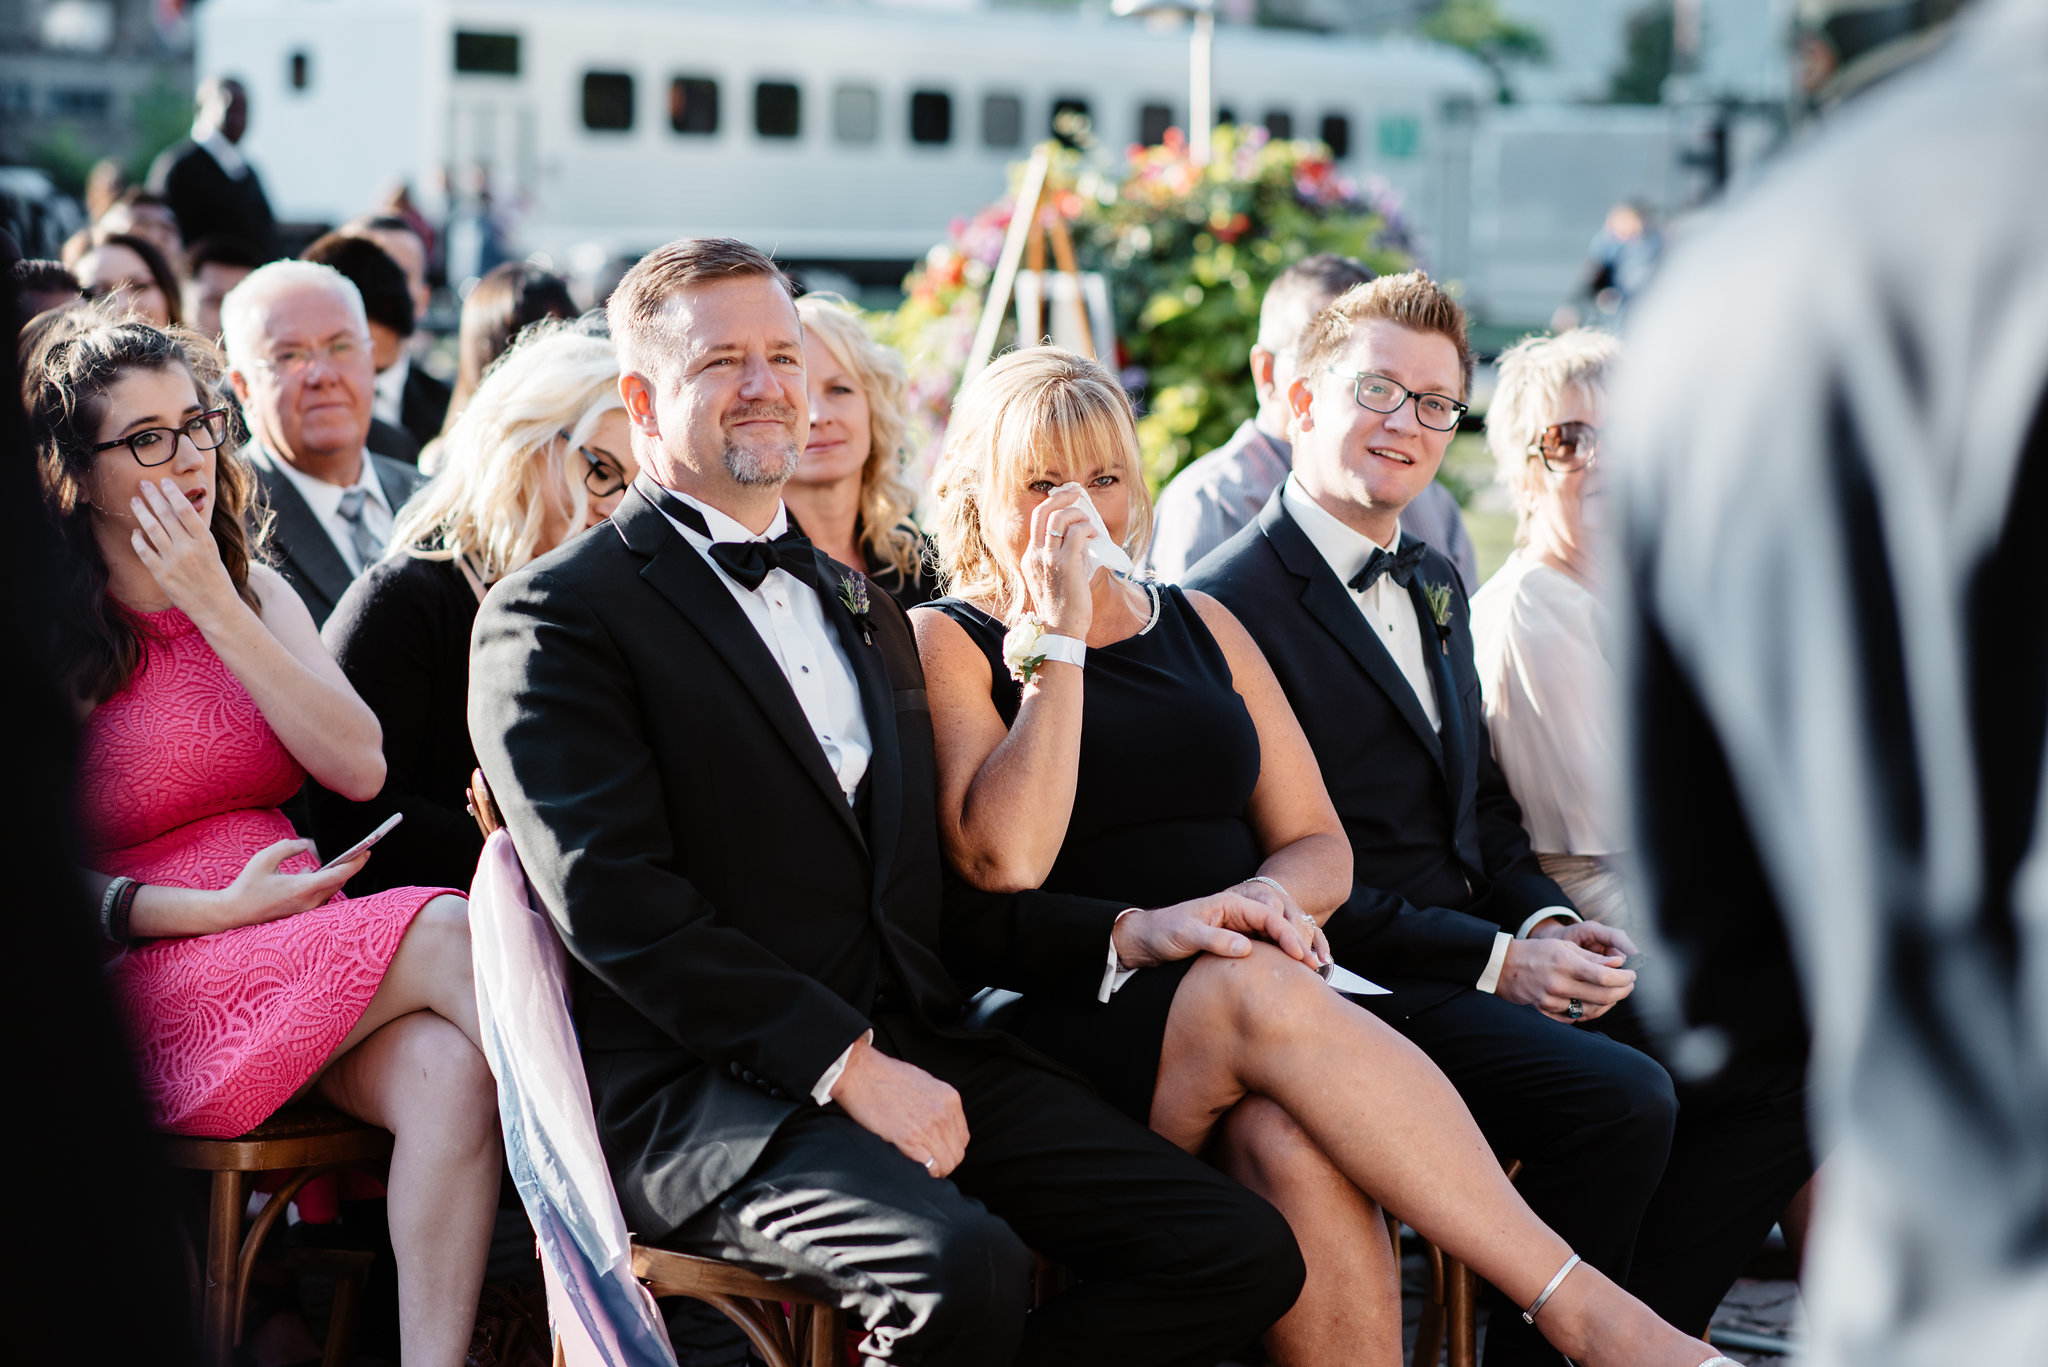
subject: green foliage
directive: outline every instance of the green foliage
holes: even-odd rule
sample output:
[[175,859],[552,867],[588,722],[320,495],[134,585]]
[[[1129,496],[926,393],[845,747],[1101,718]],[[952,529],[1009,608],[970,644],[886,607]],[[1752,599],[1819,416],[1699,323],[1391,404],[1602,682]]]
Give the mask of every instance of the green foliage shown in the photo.
[[[1068,223],[1082,270],[1105,274],[1120,335],[1124,382],[1143,397],[1138,428],[1147,475],[1156,488],[1196,456],[1224,442],[1255,407],[1248,365],[1261,300],[1269,283],[1288,266],[1315,252],[1335,252],[1358,257],[1379,272],[1405,270],[1411,265],[1407,234],[1394,193],[1378,183],[1357,187],[1337,175],[1321,143],[1269,140],[1263,129],[1216,129],[1211,162],[1197,167],[1177,131],[1160,147],[1132,148],[1120,166],[1092,162],[1090,150],[1055,150],[1046,206]],[[1014,208],[1007,200],[963,221],[907,281],[905,305],[879,321],[878,333],[905,353],[912,369],[913,397],[930,433],[940,432],[964,364],[979,306]],[[1015,339],[1012,323],[998,347]]]
[[1663,84],[1673,70],[1675,26],[1674,6],[1666,0],[1633,11],[1625,20],[1624,39],[1624,65],[1610,77],[1609,100],[1615,103],[1656,104],[1661,101]]
[[1423,18],[1420,28],[1424,37],[1466,50],[1484,62],[1494,74],[1501,99],[1507,100],[1506,68],[1511,61],[1540,62],[1547,57],[1547,46],[1541,31],[1503,15],[1496,0],[1442,0]]
[[99,157],[71,126],[58,125],[28,149],[28,162],[47,173],[59,189],[75,198],[82,198],[89,172]]
[[193,120],[193,99],[189,91],[160,74],[150,86],[135,96],[130,103],[129,126],[131,133],[130,152],[124,160],[131,180],[139,182],[145,178],[151,164],[161,152],[185,136]]

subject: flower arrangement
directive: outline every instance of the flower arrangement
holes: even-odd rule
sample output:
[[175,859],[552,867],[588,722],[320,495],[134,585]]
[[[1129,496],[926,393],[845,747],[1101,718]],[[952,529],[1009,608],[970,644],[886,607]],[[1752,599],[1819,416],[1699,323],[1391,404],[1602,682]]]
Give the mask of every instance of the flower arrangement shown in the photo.
[[[1107,275],[1120,341],[1117,369],[1141,404],[1139,435],[1148,476],[1157,486],[1199,453],[1221,444],[1255,408],[1248,367],[1263,290],[1287,265],[1325,250],[1357,256],[1378,271],[1407,270],[1414,260],[1413,242],[1394,191],[1378,180],[1356,183],[1339,174],[1321,143],[1270,139],[1263,129],[1217,128],[1209,165],[1196,166],[1178,129],[1157,147],[1130,147],[1118,161],[1092,145],[1055,150],[1041,212],[1066,219],[1082,269]],[[906,300],[877,330],[910,360],[913,396],[929,461],[936,451],[1014,206],[1014,195],[960,220],[905,282]],[[999,349],[1016,344],[1013,322],[999,339]]]
[[1038,647],[1040,640],[1045,634],[1045,625],[1036,613],[1026,612],[1006,634],[1002,646],[1004,661],[1012,678],[1020,683],[1028,684],[1046,661],[1046,653]]

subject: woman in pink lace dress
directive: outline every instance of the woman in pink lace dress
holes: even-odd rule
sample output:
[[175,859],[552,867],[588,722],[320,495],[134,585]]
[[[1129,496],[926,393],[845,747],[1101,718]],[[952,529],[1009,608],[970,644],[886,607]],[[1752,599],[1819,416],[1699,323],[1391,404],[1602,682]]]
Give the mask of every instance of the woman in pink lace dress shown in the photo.
[[[340,890],[367,855],[328,872],[278,809],[309,773],[331,788],[367,799],[384,780],[378,724],[327,655],[298,596],[273,570],[254,562],[242,527],[254,479],[233,450],[211,349],[194,336],[83,311],[56,327],[29,363],[27,389],[46,493],[71,554],[62,657],[85,717],[78,791],[90,876],[116,956],[108,973],[133,1031],[141,1076],[159,1125],[174,1132],[225,1137],[250,1129],[297,1095],[316,1098],[395,1133],[388,1199],[406,1365],[462,1363],[482,1278],[500,1176],[493,1083],[479,1048],[464,899],[444,889],[406,888],[350,900]],[[269,364],[317,398],[334,347],[368,343],[347,333],[286,341],[290,320],[269,319]]]

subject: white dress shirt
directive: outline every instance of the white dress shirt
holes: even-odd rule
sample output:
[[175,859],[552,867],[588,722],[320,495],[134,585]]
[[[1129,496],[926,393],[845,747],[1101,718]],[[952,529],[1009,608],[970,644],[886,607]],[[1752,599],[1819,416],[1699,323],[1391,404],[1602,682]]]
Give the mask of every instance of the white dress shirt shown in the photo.
[[[1283,506],[1337,576],[1409,684],[1433,729],[1442,732],[1441,716],[1424,651],[1424,628],[1409,590],[1383,574],[1363,593],[1348,590],[1348,581],[1367,563],[1374,549],[1398,550],[1401,538],[1398,523],[1391,544],[1383,548],[1321,507],[1302,489],[1296,476],[1290,473],[1282,489]],[[1567,906],[1544,908],[1527,918],[1514,935],[1498,932],[1486,965],[1474,986],[1488,993],[1495,991],[1511,943],[1548,919],[1581,920],[1580,916]]]
[[234,143],[228,140],[222,131],[215,125],[195,123],[191,131],[192,140],[209,154],[230,178],[240,180],[248,176],[250,168]]
[[[858,684],[837,633],[826,620],[818,591],[779,567],[770,570],[756,589],[748,589],[728,575],[708,554],[713,542],[768,541],[780,536],[788,527],[787,511],[779,506],[766,531],[758,535],[713,506],[671,488],[668,493],[704,516],[708,537],[661,511],[677,532],[700,554],[737,602],[786,678],[849,804],[869,764],[873,749]],[[810,1093],[817,1104],[827,1105],[856,1045],[872,1040],[872,1029],[840,1055],[821,1076]]]
[[359,575],[367,567],[355,553],[351,523],[339,514],[342,496],[351,488],[362,488],[366,494],[363,509],[364,526],[387,548],[396,516],[374,471],[370,453],[364,451],[357,479],[352,485],[334,484],[300,470],[281,457],[272,454],[272,463],[291,483],[324,529],[351,573]]
[[373,417],[393,426],[401,426],[403,395],[411,367],[411,357],[402,349],[399,357],[393,364],[375,376],[373,384]]

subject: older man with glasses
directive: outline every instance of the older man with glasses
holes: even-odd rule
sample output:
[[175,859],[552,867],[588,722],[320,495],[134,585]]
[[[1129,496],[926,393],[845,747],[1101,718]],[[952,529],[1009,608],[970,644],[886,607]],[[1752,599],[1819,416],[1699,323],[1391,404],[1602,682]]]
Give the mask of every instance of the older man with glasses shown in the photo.
[[220,316],[232,383],[253,437],[246,451],[276,518],[273,537],[280,572],[304,600],[317,623],[324,623],[353,579],[383,556],[397,510],[422,482],[416,469],[368,450],[374,378],[367,319],[359,291],[330,266],[283,260],[255,270],[223,299]]

